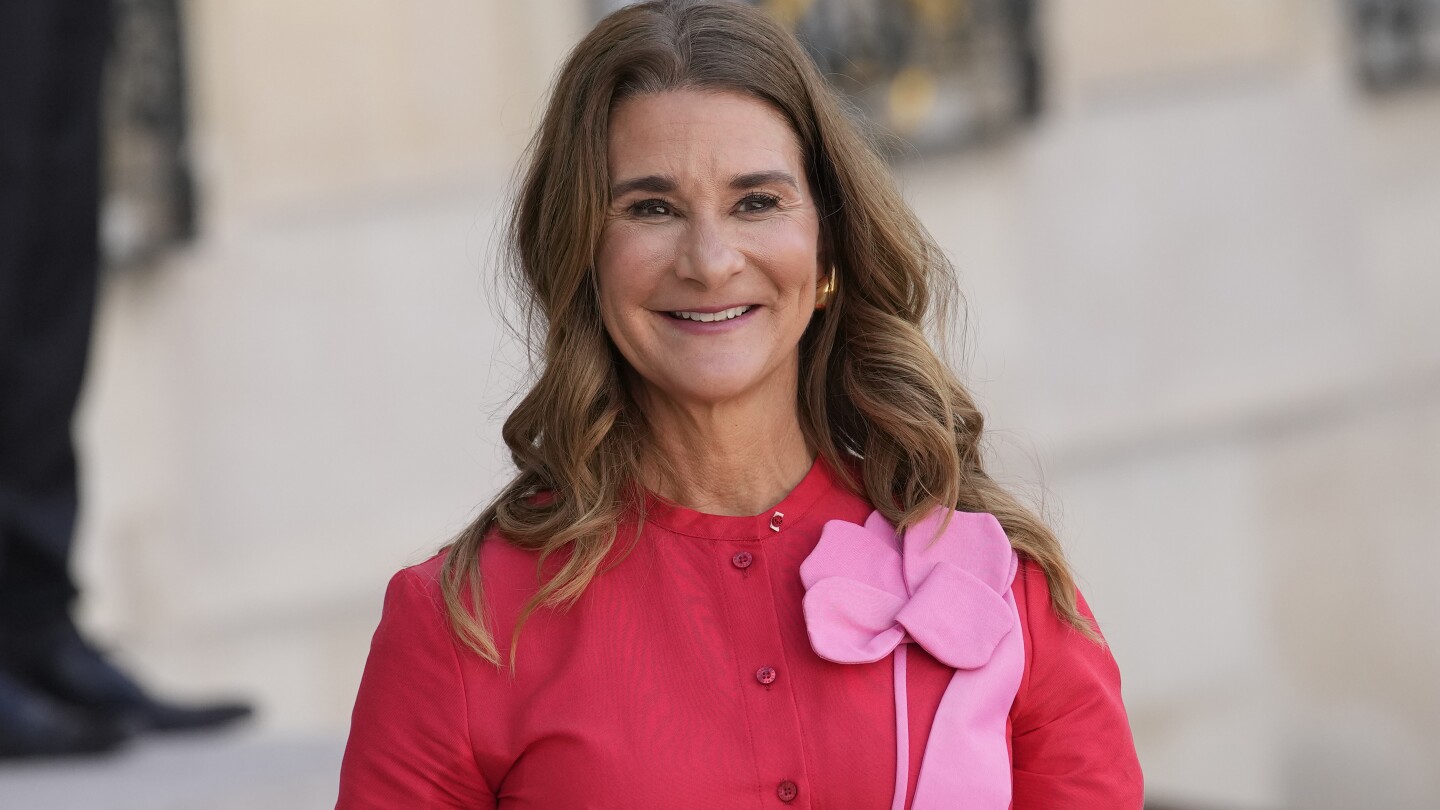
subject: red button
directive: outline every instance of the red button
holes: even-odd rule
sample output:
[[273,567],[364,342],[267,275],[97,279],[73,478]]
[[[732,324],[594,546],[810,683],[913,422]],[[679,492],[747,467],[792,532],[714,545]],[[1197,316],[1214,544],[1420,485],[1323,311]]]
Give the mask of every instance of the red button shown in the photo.
[[793,802],[798,797],[798,787],[796,783],[790,780],[784,780],[777,786],[777,795],[780,800],[787,803]]
[[753,554],[747,551],[742,551],[735,554],[732,558],[732,564],[739,569],[747,569],[753,562]]
[[768,527],[773,531],[778,532],[780,530],[784,520],[784,514],[778,511],[773,514]]
[[767,666],[762,666],[756,673],[756,679],[762,684],[767,686],[773,683],[777,677],[777,672],[773,667]]

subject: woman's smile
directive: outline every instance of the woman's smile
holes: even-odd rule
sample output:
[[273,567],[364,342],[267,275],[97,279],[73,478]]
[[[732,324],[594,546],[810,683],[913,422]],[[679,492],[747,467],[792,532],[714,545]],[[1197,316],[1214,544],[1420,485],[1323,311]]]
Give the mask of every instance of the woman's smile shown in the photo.
[[674,317],[684,320],[703,322],[720,322],[732,320],[746,314],[753,309],[755,305],[739,305],[739,306],[710,309],[697,309],[674,311],[667,313]]
[[663,314],[670,322],[671,327],[684,334],[695,335],[711,335],[727,333],[741,329],[752,320],[752,315],[757,314],[760,309],[759,305],[741,305],[721,308],[697,308],[675,311],[668,311]]

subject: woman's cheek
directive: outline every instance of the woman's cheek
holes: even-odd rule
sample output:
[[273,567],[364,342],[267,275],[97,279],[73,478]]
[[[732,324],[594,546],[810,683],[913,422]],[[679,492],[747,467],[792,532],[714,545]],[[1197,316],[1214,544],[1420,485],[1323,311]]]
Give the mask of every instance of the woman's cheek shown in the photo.
[[679,239],[680,229],[672,227],[656,227],[645,233],[639,234],[635,242],[636,254],[633,260],[655,269],[661,269],[674,259]]

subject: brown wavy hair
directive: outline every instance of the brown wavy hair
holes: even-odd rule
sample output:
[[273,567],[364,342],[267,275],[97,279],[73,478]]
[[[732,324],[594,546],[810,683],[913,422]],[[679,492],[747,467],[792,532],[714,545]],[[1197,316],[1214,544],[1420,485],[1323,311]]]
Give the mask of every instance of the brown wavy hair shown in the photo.
[[568,606],[581,596],[615,543],[618,525],[638,508],[636,475],[649,446],[646,424],[624,382],[623,362],[601,323],[593,264],[608,207],[607,129],[612,109],[626,97],[682,89],[737,92],[762,100],[783,115],[797,135],[821,217],[822,243],[837,275],[837,292],[801,338],[799,397],[801,427],[811,448],[897,527],[908,527],[939,505],[995,514],[1016,549],[1044,569],[1055,613],[1094,639],[1096,635],[1077,609],[1075,586],[1056,537],[1040,519],[986,474],[980,449],[984,421],[970,395],[925,338],[926,323],[942,323],[954,297],[953,267],[899,195],[884,162],[853,124],[793,35],[755,8],[736,3],[658,0],[624,8],[606,17],[571,51],[554,83],[542,124],[530,144],[508,232],[507,255],[512,285],[526,306],[529,343],[539,376],[505,422],[502,434],[518,472],[476,520],[449,545],[441,579],[451,624],[463,643],[497,666],[502,662],[484,607],[478,557],[487,535],[560,562],[523,609],[510,643],[512,665],[521,627],[536,608]]

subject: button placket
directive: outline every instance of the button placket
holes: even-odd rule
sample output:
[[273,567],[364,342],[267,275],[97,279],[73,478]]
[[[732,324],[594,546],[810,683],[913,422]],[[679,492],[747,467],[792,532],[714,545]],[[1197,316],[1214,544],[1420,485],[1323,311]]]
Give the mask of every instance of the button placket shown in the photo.
[[741,539],[722,553],[731,567],[721,577],[738,675],[746,684],[740,695],[750,725],[767,730],[752,737],[762,795],[780,796],[779,784],[790,782],[785,804],[808,805],[808,800],[800,799],[797,781],[806,774],[802,728],[788,681],[779,680],[779,669],[785,666],[787,651],[777,620],[775,574],[768,566],[773,558],[762,556],[767,542],[779,541],[786,515],[774,509],[769,517],[762,517],[754,524],[757,534]]

